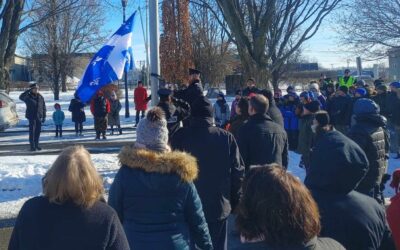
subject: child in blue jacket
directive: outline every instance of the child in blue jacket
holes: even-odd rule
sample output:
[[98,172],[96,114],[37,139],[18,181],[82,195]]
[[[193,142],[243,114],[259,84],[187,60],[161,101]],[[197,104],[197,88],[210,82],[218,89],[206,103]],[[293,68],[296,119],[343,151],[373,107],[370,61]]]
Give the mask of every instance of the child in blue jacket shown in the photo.
[[61,107],[59,103],[56,103],[54,106],[55,110],[53,113],[53,120],[56,127],[56,137],[60,136],[61,138],[62,136],[62,128],[63,122],[65,118],[64,112],[61,109]]

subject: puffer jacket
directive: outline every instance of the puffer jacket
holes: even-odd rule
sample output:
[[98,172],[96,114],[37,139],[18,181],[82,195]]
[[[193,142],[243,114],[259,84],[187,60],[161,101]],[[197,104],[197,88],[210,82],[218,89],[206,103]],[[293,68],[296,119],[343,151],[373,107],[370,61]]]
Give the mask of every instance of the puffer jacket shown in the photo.
[[57,111],[53,112],[53,119],[54,125],[63,125],[63,122],[65,118],[64,112],[61,110],[55,110]]
[[20,95],[19,99],[24,102],[25,102],[26,106],[26,110],[25,117],[29,120],[34,120],[36,119],[41,120],[46,118],[46,107],[44,99],[42,95],[38,93],[39,94],[35,95],[30,92],[32,90],[27,90]]
[[383,116],[375,114],[368,114],[364,115],[355,115],[356,124],[352,126],[347,136],[354,141],[363,149],[367,156],[369,163],[369,168],[367,174],[359,184],[356,190],[365,194],[369,194],[375,187],[380,185],[382,177],[385,172],[385,167],[387,151],[386,152],[388,143],[385,134],[386,120]]
[[312,153],[310,168],[308,169],[305,181],[306,186],[311,190],[312,194],[318,205],[321,216],[321,222],[322,230],[319,237],[329,237],[336,240],[349,250],[357,250],[394,249],[394,243],[386,221],[384,208],[372,198],[354,190],[367,172],[369,163],[367,157],[362,149],[353,141],[338,131],[330,131],[328,132],[323,132],[317,136],[315,146]]
[[123,225],[131,249],[156,250],[154,249],[176,250],[181,249],[190,250],[190,239],[201,249],[212,249],[212,244],[199,196],[193,182],[197,178],[198,170],[196,159],[188,154],[176,151],[163,153],[159,153],[143,149],[139,149],[134,146],[126,146],[121,151],[118,157],[122,166],[118,172],[110,189],[109,203],[116,211]]

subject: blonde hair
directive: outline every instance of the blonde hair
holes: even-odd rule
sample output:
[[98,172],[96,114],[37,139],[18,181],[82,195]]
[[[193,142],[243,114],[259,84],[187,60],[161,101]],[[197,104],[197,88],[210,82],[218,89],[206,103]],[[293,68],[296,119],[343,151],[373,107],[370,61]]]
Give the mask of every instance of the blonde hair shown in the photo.
[[62,204],[68,201],[70,201],[80,206],[87,208],[91,207],[97,201],[103,198],[104,190],[102,180],[94,166],[89,153],[83,146],[74,146],[65,148],[55,161],[44,177],[42,183],[44,195],[48,198],[51,203]]

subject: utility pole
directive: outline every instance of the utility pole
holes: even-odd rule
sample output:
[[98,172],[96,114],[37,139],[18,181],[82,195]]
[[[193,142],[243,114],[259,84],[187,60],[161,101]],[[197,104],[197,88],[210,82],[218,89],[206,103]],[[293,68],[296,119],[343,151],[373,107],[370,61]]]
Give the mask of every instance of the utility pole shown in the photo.
[[149,13],[150,35],[150,48],[151,56],[150,60],[151,66],[151,93],[152,97],[151,104],[156,107],[158,100],[157,94],[159,83],[160,68],[159,51],[159,27],[158,4],[158,0],[149,0]]

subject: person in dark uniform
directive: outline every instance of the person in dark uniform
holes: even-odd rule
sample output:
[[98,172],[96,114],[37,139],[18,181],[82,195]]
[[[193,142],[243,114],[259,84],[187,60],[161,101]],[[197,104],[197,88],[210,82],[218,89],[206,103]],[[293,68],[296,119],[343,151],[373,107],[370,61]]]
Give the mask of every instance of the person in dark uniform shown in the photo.
[[164,88],[158,90],[158,94],[160,98],[160,102],[157,106],[161,108],[164,112],[166,117],[167,122],[167,126],[169,133],[169,140],[175,132],[180,128],[180,122],[183,121],[190,116],[190,105],[186,102],[184,100],[178,99],[172,96],[172,91],[168,89]]
[[42,150],[39,146],[39,139],[41,131],[41,125],[45,122],[46,114],[46,109],[45,102],[43,96],[39,92],[39,86],[35,83],[29,86],[29,89],[22,93],[19,98],[21,101],[25,102],[26,106],[26,115],[25,115],[29,122],[29,133],[30,151]]
[[205,95],[203,93],[203,88],[201,82],[200,76],[201,72],[199,70],[195,69],[189,68],[189,81],[185,88],[177,91],[174,93],[174,97],[178,99],[181,99],[192,105],[197,98]]

